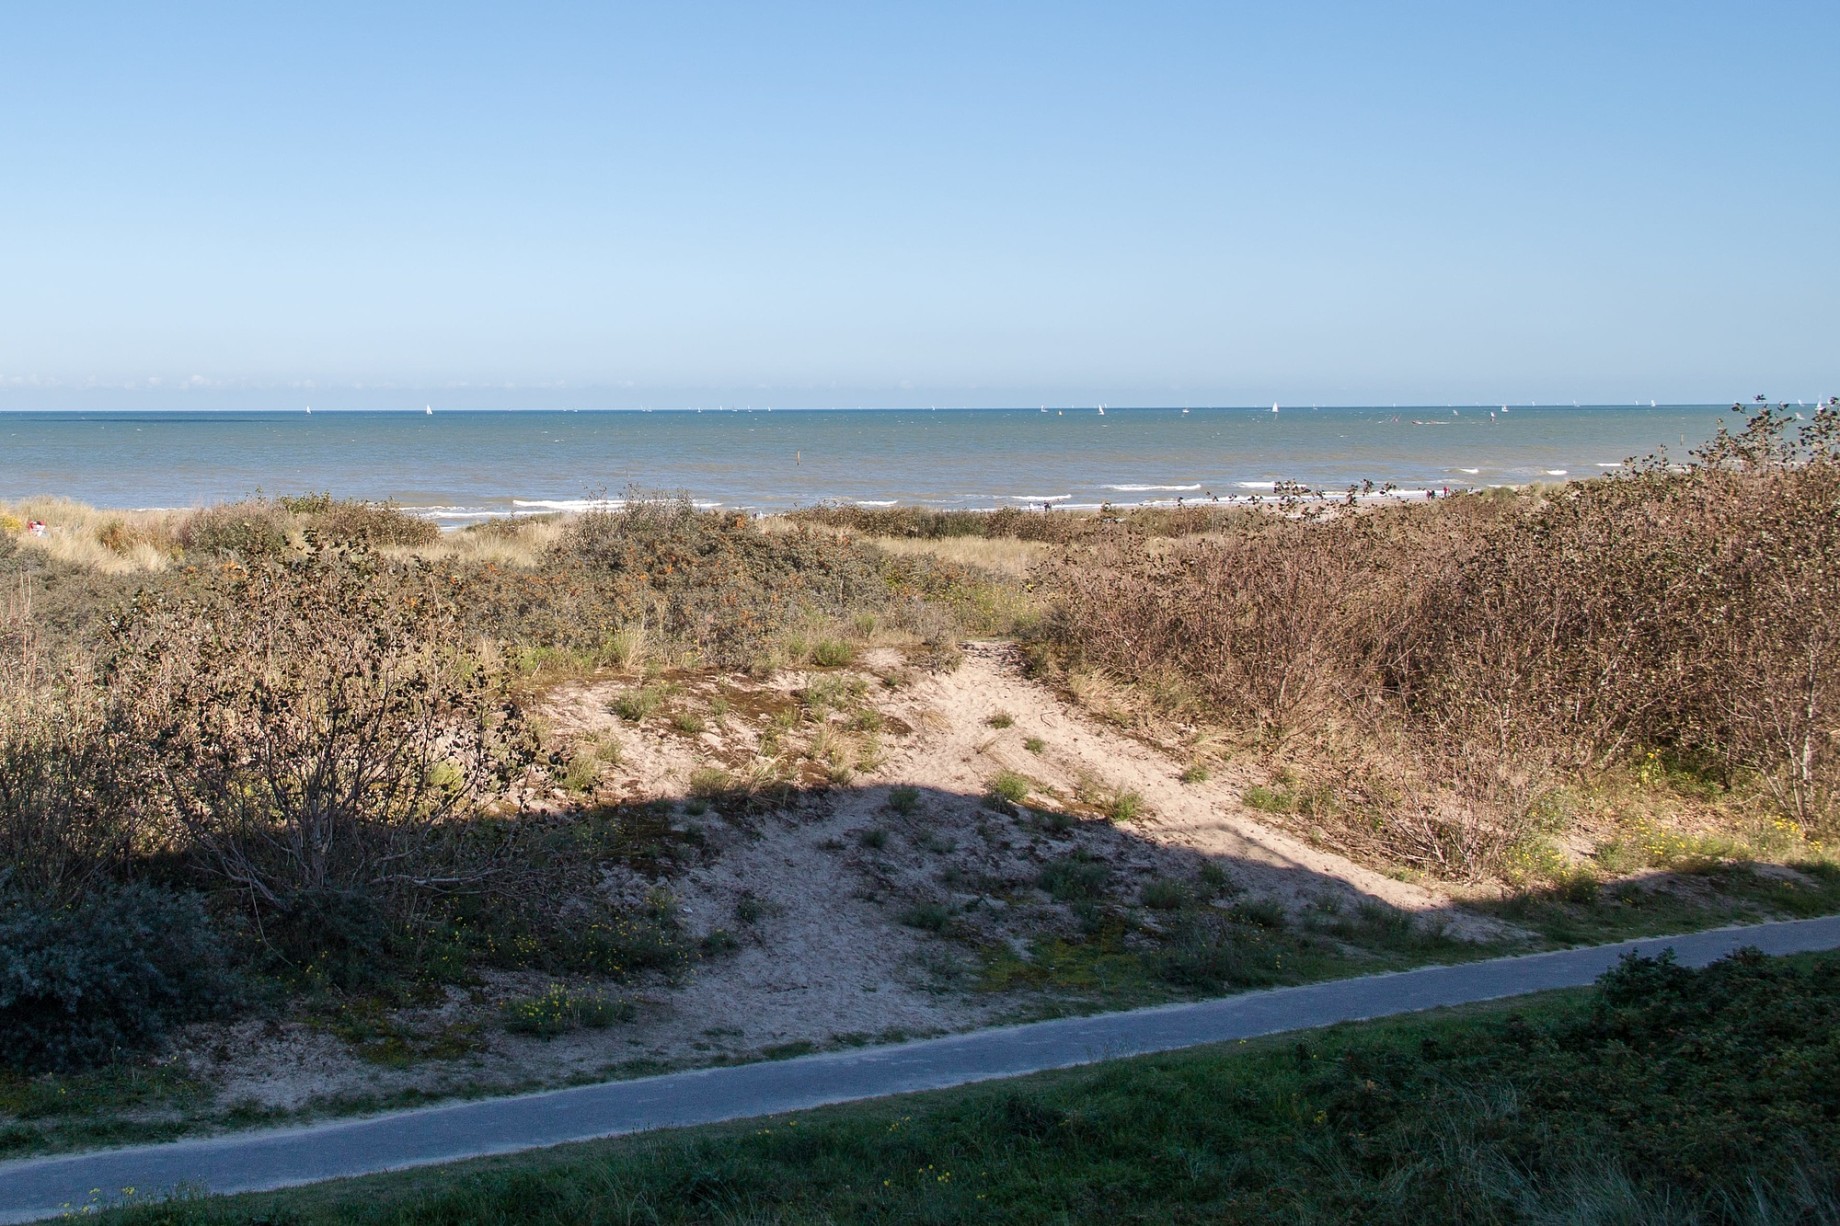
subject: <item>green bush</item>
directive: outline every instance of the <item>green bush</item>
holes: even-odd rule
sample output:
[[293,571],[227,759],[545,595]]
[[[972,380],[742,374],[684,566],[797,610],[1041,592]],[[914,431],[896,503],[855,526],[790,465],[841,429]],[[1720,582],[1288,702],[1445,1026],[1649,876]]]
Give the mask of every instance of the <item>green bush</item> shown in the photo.
[[992,778],[988,786],[988,796],[991,800],[1013,805],[1022,803],[1030,793],[1033,784],[1028,778],[1016,772],[1006,770],[1000,772]]
[[157,1042],[173,1024],[226,1013],[239,999],[238,982],[230,970],[224,944],[197,897],[136,884],[99,890],[74,907],[56,910],[9,892],[0,898],[0,1061],[24,1071],[64,1070],[101,1063]]
[[1097,899],[1103,896],[1110,882],[1110,869],[1102,863],[1074,856],[1051,862],[1043,867],[1037,883],[1057,901],[1068,902]]

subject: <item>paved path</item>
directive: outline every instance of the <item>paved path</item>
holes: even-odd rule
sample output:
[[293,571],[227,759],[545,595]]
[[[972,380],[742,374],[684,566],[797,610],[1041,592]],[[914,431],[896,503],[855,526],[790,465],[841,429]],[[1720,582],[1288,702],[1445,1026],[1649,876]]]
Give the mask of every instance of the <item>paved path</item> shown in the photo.
[[701,1070],[305,1126],[0,1164],[0,1222],[29,1221],[58,1214],[132,1186],[138,1200],[180,1184],[219,1193],[261,1190],[637,1132],[808,1109],[827,1104],[947,1087],[1124,1057],[1589,984],[1626,952],[1674,949],[1682,964],[1703,965],[1745,945],[1778,954],[1840,948],[1840,916],[1735,928],[1276,989],[1204,1002],[1058,1020],[783,1061]]

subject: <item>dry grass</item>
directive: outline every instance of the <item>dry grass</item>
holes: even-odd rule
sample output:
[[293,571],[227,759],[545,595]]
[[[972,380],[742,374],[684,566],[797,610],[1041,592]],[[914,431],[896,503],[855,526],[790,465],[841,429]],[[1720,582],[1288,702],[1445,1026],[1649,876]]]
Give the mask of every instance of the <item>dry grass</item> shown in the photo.
[[959,565],[973,566],[1001,575],[1017,578],[1024,576],[1039,563],[1057,553],[1057,548],[1047,543],[1009,538],[963,537],[919,538],[869,537],[870,543],[887,553],[897,556],[924,556]]
[[[153,573],[165,570],[182,553],[178,535],[189,512],[165,510],[102,510],[68,499],[43,495],[0,504],[0,530],[16,537],[22,547],[37,551],[55,562],[108,574]],[[42,537],[25,534],[25,524],[32,519],[46,523],[48,532]]]
[[543,565],[546,554],[553,550],[567,531],[568,521],[561,516],[493,521],[489,524],[441,534],[435,541],[423,545],[389,547],[384,551],[391,556],[464,566],[489,564],[520,569],[535,569]]

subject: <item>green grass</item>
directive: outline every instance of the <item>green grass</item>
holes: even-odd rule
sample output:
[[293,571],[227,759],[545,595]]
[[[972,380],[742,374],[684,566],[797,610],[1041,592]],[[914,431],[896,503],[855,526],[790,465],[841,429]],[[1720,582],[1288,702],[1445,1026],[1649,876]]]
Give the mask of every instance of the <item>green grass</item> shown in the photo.
[[1594,989],[1132,1060],[924,1095],[556,1149],[293,1190],[130,1210],[111,1219],[143,1223],[605,1223],[778,1222],[1254,1223],[1821,1222],[1840,1212],[1840,1116],[1833,1112],[1840,955],[1779,959],[1737,958],[1697,973],[1657,962],[1627,964]]

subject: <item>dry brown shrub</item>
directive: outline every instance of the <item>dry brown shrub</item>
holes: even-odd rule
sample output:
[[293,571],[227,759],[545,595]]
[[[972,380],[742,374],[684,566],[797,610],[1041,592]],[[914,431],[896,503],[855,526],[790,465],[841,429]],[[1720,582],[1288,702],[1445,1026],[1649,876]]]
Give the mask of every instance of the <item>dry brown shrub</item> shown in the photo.
[[228,882],[260,912],[285,910],[296,896],[344,891],[373,897],[396,915],[434,892],[478,884],[498,869],[460,829],[485,797],[500,795],[529,758],[520,721],[481,659],[460,646],[449,582],[420,567],[388,567],[361,553],[321,549],[288,561],[224,566],[172,595],[145,594],[118,624],[103,681],[124,702],[116,717],[124,736],[145,747],[158,779],[157,798],[179,827],[194,862]]
[[1400,508],[1314,521],[1267,515],[1243,517],[1230,533],[1147,552],[1136,538],[1105,542],[1045,568],[1042,580],[1056,601],[1045,632],[1069,664],[1134,679],[1161,678],[1172,670],[1222,723],[1282,739],[1300,728],[1341,717],[1375,698],[1409,655],[1425,601],[1452,577],[1460,555],[1437,548],[1442,521]]
[[[1190,712],[1313,760],[1320,773],[1397,766],[1378,798],[1345,777],[1348,839],[1443,874],[1473,875],[1527,831],[1535,797],[1553,778],[1587,776],[1654,748],[1762,782],[1788,814],[1815,831],[1831,825],[1840,774],[1840,506],[1840,414],[1828,407],[1803,426],[1767,408],[1736,434],[1722,433],[1683,467],[1656,458],[1604,479],[1506,499],[1477,497],[1324,516],[1293,513],[1228,520],[1212,537],[1148,549],[1133,535],[1079,548],[1041,574],[1054,603],[1039,644],[1064,669],[1097,669],[1150,693],[1194,696]],[[1313,744],[1298,751],[1295,735],[1307,729]]]

